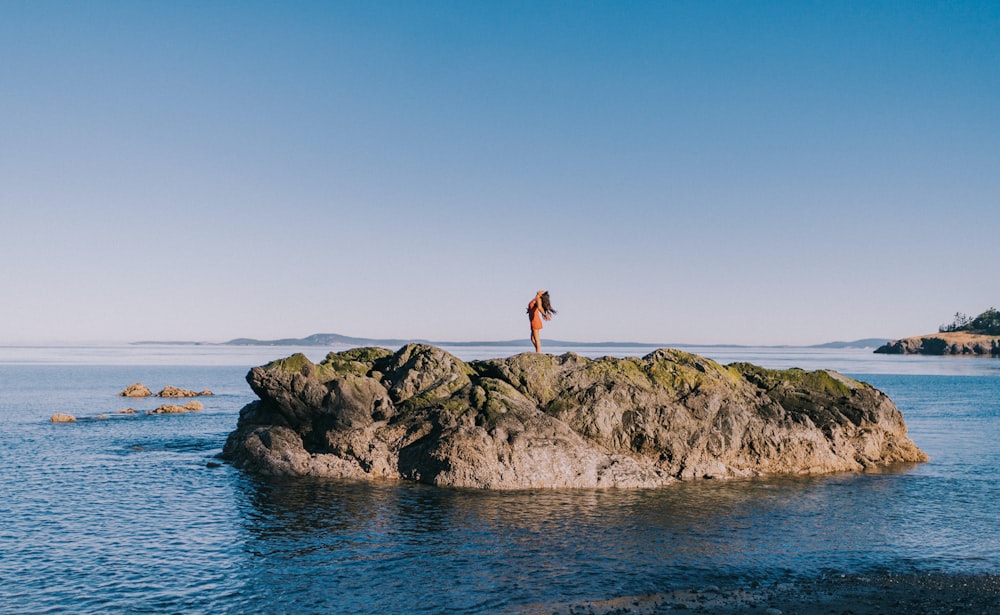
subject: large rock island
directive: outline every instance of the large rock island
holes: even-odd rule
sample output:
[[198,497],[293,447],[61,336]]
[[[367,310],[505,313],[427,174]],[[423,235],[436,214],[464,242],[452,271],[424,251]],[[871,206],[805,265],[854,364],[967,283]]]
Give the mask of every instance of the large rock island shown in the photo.
[[411,343],[396,352],[379,348],[360,348],[330,354],[318,365],[299,354],[251,370],[246,379],[260,399],[242,408],[237,428],[228,438],[222,455],[239,467],[262,474],[418,481],[443,486],[487,488],[649,488],[684,479],[856,471],[899,462],[916,462],[928,459],[907,436],[903,417],[889,398],[873,387],[831,371],[770,370],[739,362],[725,367],[704,357],[664,348],[641,358],[586,358],[570,353],[558,356],[531,353],[466,363],[439,348]]

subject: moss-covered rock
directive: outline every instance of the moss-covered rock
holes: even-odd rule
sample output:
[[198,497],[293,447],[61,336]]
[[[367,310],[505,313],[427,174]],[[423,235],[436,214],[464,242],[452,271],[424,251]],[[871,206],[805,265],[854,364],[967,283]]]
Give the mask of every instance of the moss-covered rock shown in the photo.
[[907,437],[902,415],[885,395],[870,386],[830,371],[770,370],[743,363],[724,367],[704,357],[670,349],[661,349],[641,358],[586,358],[570,353],[558,356],[529,353],[467,364],[439,348],[412,343],[393,353],[385,349],[361,348],[328,355],[318,366],[299,354],[250,370],[248,381],[261,400],[246,407],[223,452],[236,464],[259,472],[375,479],[409,479],[440,485],[494,488],[575,487],[656,487],[678,479],[847,471],[927,458]]

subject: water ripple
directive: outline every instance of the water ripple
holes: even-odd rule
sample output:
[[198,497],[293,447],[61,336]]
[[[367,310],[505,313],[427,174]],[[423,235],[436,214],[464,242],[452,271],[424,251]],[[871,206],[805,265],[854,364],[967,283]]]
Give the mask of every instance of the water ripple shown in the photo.
[[885,473],[789,479],[684,483],[653,491],[528,491],[505,493],[437,489],[421,485],[254,479],[226,465],[209,469],[249,394],[226,382],[243,374],[232,369],[158,370],[160,380],[224,390],[199,414],[54,425],[46,421],[51,411],[115,407],[117,390],[135,380],[127,368],[23,367],[0,366],[0,416],[6,445],[0,447],[0,610],[21,613],[260,612],[264,613],[515,612],[526,605],[588,600],[745,579],[774,579],[876,568],[988,573],[1000,571],[1000,525],[995,514],[1000,488],[994,477],[1000,462],[1000,377],[872,375],[867,379],[888,392],[906,414],[912,437],[931,454],[933,462]]

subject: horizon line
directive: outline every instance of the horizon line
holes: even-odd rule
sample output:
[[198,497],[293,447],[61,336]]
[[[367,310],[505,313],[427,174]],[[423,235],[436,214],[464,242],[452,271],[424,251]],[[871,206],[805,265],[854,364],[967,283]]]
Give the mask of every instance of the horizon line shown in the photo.
[[[445,347],[452,346],[466,347],[477,346],[514,347],[531,346],[531,342],[525,339],[458,341],[437,341],[420,338],[373,338],[349,336],[333,333],[317,333],[300,338],[281,338],[266,340],[242,337],[221,342],[189,341],[145,340],[128,342],[129,345],[191,345],[214,346],[256,346],[269,347],[280,346],[387,345],[396,346],[414,343]],[[649,348],[694,347],[704,348],[723,347],[798,348],[809,348],[839,346],[844,347],[877,347],[894,339],[884,337],[867,337],[854,340],[841,340],[812,344],[756,344],[734,343],[672,343],[621,341],[595,341],[547,340],[546,344],[550,346],[579,347],[634,347]]]

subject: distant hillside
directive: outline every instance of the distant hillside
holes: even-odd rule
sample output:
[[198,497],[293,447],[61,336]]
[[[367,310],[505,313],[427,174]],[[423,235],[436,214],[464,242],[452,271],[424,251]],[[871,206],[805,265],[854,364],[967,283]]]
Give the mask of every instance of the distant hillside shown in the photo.
[[847,342],[839,341],[810,346],[814,348],[829,348],[833,349],[852,348],[877,348],[891,341],[889,338],[865,338],[863,339]]
[[258,346],[333,346],[337,345],[360,346],[382,345],[401,346],[411,342],[430,343],[424,340],[382,339],[353,337],[330,333],[313,334],[303,338],[285,338],[270,340],[261,340],[250,338],[238,338],[223,343],[223,345]]

